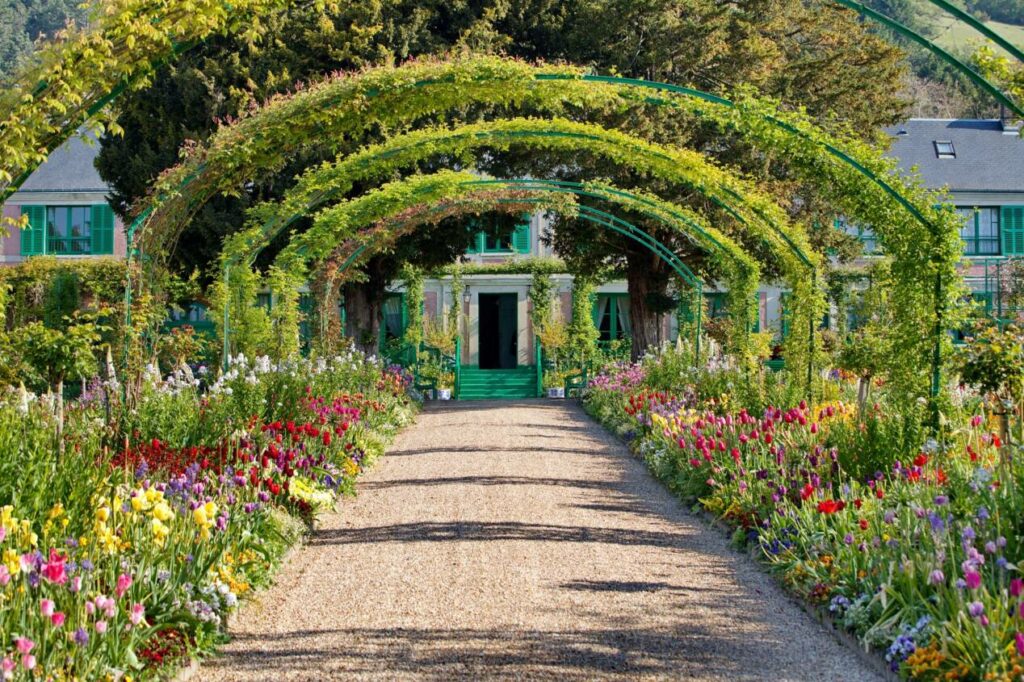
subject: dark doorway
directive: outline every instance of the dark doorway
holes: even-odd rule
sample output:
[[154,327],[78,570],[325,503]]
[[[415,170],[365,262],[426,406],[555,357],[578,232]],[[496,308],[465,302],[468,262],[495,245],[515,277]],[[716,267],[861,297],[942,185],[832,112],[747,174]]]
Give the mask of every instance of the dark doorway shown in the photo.
[[518,296],[514,294],[479,294],[479,353],[481,369],[516,369],[518,364]]

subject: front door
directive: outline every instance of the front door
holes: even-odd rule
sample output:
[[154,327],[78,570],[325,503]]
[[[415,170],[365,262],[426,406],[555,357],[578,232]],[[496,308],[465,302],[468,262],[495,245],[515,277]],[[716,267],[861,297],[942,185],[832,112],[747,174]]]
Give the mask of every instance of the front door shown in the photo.
[[479,294],[479,365],[481,369],[515,369],[518,365],[518,294]]

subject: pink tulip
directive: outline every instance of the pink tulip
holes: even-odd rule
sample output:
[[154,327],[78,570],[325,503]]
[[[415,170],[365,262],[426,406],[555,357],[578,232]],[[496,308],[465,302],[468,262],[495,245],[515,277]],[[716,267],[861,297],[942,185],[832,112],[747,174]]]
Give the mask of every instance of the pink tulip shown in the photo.
[[85,605],[86,613],[90,616],[94,615],[96,608],[92,601],[88,601]]
[[33,670],[36,666],[37,662],[35,656],[29,654],[25,654],[22,658],[22,666],[27,670]]
[[19,637],[15,639],[15,645],[18,652],[22,654],[29,654],[35,646],[35,643],[30,639],[23,637]]
[[135,603],[131,608],[130,617],[131,624],[138,626],[144,619],[145,613],[145,608],[143,604],[139,603]]
[[96,632],[100,634],[104,634],[107,630],[107,625],[106,621],[100,620],[95,623],[95,628]]
[[964,576],[966,584],[969,589],[977,589],[981,584],[981,576],[978,572],[974,571],[967,571]]
[[72,579],[70,584],[68,588],[72,593],[77,593],[81,590],[82,584],[82,576],[77,576]]
[[1,526],[0,527],[0,543],[1,543],[5,540],[7,531],[5,527]]
[[0,673],[2,673],[2,679],[6,681],[9,680],[13,680],[15,665],[14,660],[4,657],[0,663]]
[[66,619],[66,615],[62,612],[55,612],[51,617],[51,622],[53,626],[57,628],[62,627]]
[[49,618],[54,614],[55,610],[55,603],[51,600],[47,599],[43,599],[40,603],[40,611],[43,616]]
[[129,589],[133,582],[132,577],[126,574],[122,574],[118,578],[115,592],[118,598],[121,598],[128,589]]
[[6,565],[0,564],[0,587],[6,586],[10,581],[10,574],[8,569]]
[[56,552],[56,550],[51,548],[48,562],[44,564],[42,572],[45,579],[50,582],[60,585],[64,584],[67,580],[67,576],[65,568],[65,558]]

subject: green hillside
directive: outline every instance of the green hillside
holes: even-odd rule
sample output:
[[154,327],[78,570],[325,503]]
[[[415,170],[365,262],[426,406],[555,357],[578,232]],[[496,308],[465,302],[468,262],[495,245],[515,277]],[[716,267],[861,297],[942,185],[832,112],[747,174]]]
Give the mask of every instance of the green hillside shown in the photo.
[[[935,37],[936,42],[944,48],[959,51],[973,52],[976,48],[986,44],[987,40],[981,35],[967,25],[948,17],[936,18],[937,33]],[[1014,44],[1024,48],[1024,26],[1008,24],[994,21],[985,22],[990,28],[1006,38]]]

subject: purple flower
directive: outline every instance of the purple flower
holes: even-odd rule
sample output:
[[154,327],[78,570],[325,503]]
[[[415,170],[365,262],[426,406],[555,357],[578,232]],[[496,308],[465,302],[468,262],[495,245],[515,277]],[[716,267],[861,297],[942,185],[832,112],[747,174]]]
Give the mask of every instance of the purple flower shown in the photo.
[[934,504],[937,506],[943,506],[948,504],[949,500],[947,496],[943,495],[937,495],[934,499]]
[[75,632],[73,636],[73,640],[76,644],[80,646],[84,646],[88,644],[89,640],[89,636],[86,630],[80,627]]
[[975,618],[981,618],[985,613],[985,606],[980,602],[976,601],[972,602],[968,605],[968,611],[971,616]]
[[929,581],[932,585],[937,586],[944,584],[945,580],[945,576],[943,572],[938,569],[934,569],[931,573],[929,577]]
[[845,544],[850,545],[852,545],[854,541],[854,537],[852,533],[847,533],[844,539]]

